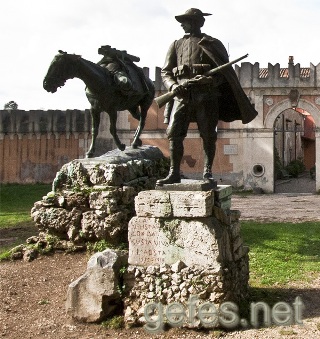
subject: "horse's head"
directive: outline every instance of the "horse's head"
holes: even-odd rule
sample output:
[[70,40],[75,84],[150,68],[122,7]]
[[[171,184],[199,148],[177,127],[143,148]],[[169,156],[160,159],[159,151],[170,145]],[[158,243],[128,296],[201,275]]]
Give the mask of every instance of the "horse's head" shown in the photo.
[[73,78],[75,75],[74,66],[75,62],[81,57],[78,55],[72,54],[68,54],[60,50],[59,49],[59,53],[55,56],[50,65],[46,75],[43,82],[43,86],[46,91],[53,93],[57,91],[58,87],[63,87],[67,79]]

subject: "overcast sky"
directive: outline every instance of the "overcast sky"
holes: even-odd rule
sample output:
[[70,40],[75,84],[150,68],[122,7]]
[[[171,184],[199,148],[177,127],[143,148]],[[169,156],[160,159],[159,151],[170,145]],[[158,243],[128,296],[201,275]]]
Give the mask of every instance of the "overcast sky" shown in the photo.
[[90,107],[84,92],[84,83],[78,79],[70,80],[54,94],[48,93],[42,87],[43,80],[52,59],[59,49],[72,53],[80,54],[86,59],[96,62],[100,59],[97,48],[107,44],[140,57],[139,67],[150,67],[150,77],[154,79],[154,66],[162,67],[169,44],[183,35],[183,31],[174,16],[185,12],[189,8],[194,7],[213,14],[207,18],[202,31],[222,41],[230,53],[230,60],[249,53],[249,57],[245,60],[252,63],[259,62],[260,67],[267,67],[268,63],[274,64],[278,63],[283,67],[287,67],[289,54],[294,56],[294,63],[300,63],[301,67],[309,67],[311,62],[316,66],[320,61],[320,42],[318,38],[320,30],[320,0],[270,0],[266,1],[252,0],[155,0],[26,0],[2,0],[0,4],[1,19],[0,24],[0,109],[11,100],[16,101],[20,109],[28,110],[35,109],[85,109]]

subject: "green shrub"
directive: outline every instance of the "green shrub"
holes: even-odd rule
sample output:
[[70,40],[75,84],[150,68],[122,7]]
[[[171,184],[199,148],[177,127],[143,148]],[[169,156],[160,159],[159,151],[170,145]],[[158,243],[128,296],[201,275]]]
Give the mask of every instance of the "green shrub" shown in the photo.
[[120,329],[124,328],[124,317],[122,316],[114,316],[114,317],[107,320],[102,323],[102,326],[107,329]]
[[94,243],[87,243],[87,248],[88,252],[92,253],[101,252],[105,250],[105,249],[112,248],[113,246],[105,240],[101,240]]
[[297,178],[299,174],[300,174],[305,171],[305,167],[302,161],[298,159],[290,162],[285,168],[289,175],[290,175],[293,177]]

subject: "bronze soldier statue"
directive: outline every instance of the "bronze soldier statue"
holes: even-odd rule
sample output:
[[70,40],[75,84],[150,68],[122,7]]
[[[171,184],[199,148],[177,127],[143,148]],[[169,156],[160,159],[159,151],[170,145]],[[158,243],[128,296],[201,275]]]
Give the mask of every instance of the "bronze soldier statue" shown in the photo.
[[183,142],[187,134],[188,127],[190,122],[196,122],[203,142],[204,156],[204,164],[203,179],[212,180],[212,166],[215,155],[217,135],[217,129],[218,120],[229,122],[240,119],[244,123],[248,123],[256,117],[257,113],[242,89],[232,65],[210,76],[204,75],[210,70],[229,62],[228,54],[223,44],[219,40],[200,32],[205,20],[205,16],[212,15],[195,8],[191,8],[181,15],[175,17],[182,27],[186,34],[180,39],[173,42],[169,48],[161,73],[164,86],[170,91],[176,94],[174,100],[167,106],[165,119],[169,122],[167,133],[170,145],[170,171],[168,177],[156,181],[158,185],[177,183],[181,182],[180,166],[184,151]]

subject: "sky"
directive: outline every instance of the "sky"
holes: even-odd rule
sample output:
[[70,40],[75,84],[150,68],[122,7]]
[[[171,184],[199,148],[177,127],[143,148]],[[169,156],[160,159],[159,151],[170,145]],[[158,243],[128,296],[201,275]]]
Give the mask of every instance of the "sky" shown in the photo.
[[294,56],[294,62],[306,67],[320,63],[320,43],[318,37],[320,29],[320,0],[270,0],[266,1],[248,0],[128,0],[14,0],[6,1],[2,0],[0,4],[1,19],[0,24],[0,110],[8,102],[12,100],[18,104],[18,108],[24,110],[45,109],[86,109],[90,107],[84,92],[85,84],[79,79],[71,79],[55,93],[48,93],[42,88],[43,79],[54,56],[61,50],[82,55],[83,58],[96,62],[101,59],[97,49],[102,45],[108,45],[140,57],[140,61],[137,65],[150,68],[150,78],[154,80],[155,67],[162,67],[169,44],[183,36],[183,30],[174,17],[185,12],[189,8],[198,8],[213,15],[207,17],[202,31],[222,41],[229,52],[231,61],[247,53],[250,55],[242,62],[259,63],[261,67],[267,67],[269,63],[274,64],[279,63],[281,67],[287,67],[289,56]]

